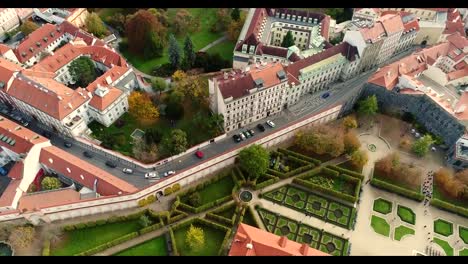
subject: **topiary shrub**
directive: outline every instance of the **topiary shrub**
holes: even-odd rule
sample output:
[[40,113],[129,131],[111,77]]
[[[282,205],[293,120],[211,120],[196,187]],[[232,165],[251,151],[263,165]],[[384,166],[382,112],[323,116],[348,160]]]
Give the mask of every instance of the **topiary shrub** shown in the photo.
[[166,196],[170,195],[173,191],[171,187],[167,187],[164,191],[164,195]]
[[179,191],[181,188],[180,184],[178,183],[174,184],[172,187],[172,191],[173,193]]

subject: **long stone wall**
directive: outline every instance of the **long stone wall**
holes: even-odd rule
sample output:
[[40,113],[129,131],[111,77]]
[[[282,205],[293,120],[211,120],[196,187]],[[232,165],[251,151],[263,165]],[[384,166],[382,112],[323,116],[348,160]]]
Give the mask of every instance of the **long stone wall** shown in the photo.
[[135,193],[121,196],[106,197],[87,200],[81,202],[59,205],[43,208],[37,211],[28,213],[20,214],[16,213],[0,215],[0,222],[21,218],[34,219],[42,219],[47,222],[60,220],[101,213],[110,212],[137,207],[138,200],[154,194],[178,182],[182,187],[233,164],[238,154],[243,148],[253,144],[259,144],[267,147],[271,147],[292,138],[297,130],[306,128],[318,123],[325,123],[337,119],[342,109],[341,104],[329,108],[317,114],[313,114],[300,119],[288,126],[280,129],[274,133],[260,137],[255,141],[249,143],[245,142],[240,144],[235,148],[207,160],[203,163],[187,168],[179,173],[143,189]]

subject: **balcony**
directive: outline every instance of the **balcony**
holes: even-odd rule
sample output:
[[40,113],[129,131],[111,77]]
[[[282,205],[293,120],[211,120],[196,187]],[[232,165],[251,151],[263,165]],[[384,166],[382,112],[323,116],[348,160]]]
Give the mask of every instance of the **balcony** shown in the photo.
[[73,117],[71,121],[70,122],[66,122],[65,125],[69,130],[73,130],[75,128],[80,124],[84,121],[83,120],[82,117],[77,115],[78,116]]

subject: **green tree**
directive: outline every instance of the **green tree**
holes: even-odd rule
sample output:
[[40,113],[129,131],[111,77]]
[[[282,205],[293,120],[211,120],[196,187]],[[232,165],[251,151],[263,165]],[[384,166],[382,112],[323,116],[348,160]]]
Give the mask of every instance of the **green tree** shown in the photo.
[[144,49],[148,45],[154,45],[156,40],[158,44],[157,46],[165,47],[166,44],[167,28],[158,21],[154,15],[146,10],[141,9],[133,15],[126,19],[125,30],[125,35],[127,36],[128,46],[129,51],[134,54],[139,55],[144,55],[144,52],[151,53],[152,48]]
[[193,49],[193,44],[191,38],[187,35],[184,42],[184,57],[183,62],[184,68],[189,69],[191,69],[195,62],[196,55]]
[[231,18],[236,21],[239,21],[240,17],[240,9],[238,8],[234,8],[231,13]]
[[182,104],[170,101],[166,106],[165,113],[166,113],[166,117],[171,119],[174,120],[181,120],[184,115],[184,109]]
[[163,39],[159,38],[154,32],[148,32],[147,36],[146,37],[146,44],[144,47],[143,55],[147,58],[161,57],[163,53],[164,45]]
[[197,192],[192,193],[189,197],[188,197],[190,205],[194,207],[196,207],[200,206],[201,202],[201,197],[199,193]]
[[345,128],[350,129],[356,128],[358,124],[357,125],[357,121],[355,117],[353,116],[346,116],[343,120],[343,126],[344,124]]
[[139,219],[138,223],[139,223],[142,228],[147,227],[151,225],[152,223],[148,216],[144,215],[142,215]]
[[351,155],[351,162],[354,166],[359,167],[361,167],[365,165],[368,161],[368,157],[367,152],[366,152],[362,150],[356,150],[358,151],[354,151]]
[[356,151],[360,148],[361,144],[355,132],[353,131],[349,131],[349,132],[345,134],[343,140],[345,152],[348,154],[350,154]]
[[363,100],[359,101],[358,106],[358,112],[361,114],[368,116],[372,116],[376,114],[378,110],[378,106],[377,99],[375,95],[372,95]]
[[414,142],[412,148],[413,152],[417,155],[421,157],[425,156],[429,150],[430,146],[435,142],[429,134],[427,134],[425,135]]
[[96,13],[92,12],[87,17],[85,22],[87,30],[94,35],[99,38],[104,37],[107,31],[107,30],[103,22],[99,16]]
[[79,58],[70,63],[69,71],[73,81],[79,86],[82,87],[86,87],[97,78],[97,74],[95,68],[95,66],[93,62],[90,58],[86,56],[83,56]]
[[178,69],[179,66],[181,62],[181,51],[178,43],[173,34],[172,33],[169,37],[169,49],[168,51],[169,61],[174,69]]
[[41,189],[44,190],[52,190],[61,188],[62,185],[59,179],[54,177],[45,177],[41,182]]
[[153,127],[145,130],[144,138],[146,143],[149,144],[155,143],[157,144],[161,142],[163,134],[162,133],[158,128]]
[[165,80],[166,79],[164,79],[160,77],[156,77],[152,79],[151,80],[151,85],[154,92],[158,92],[160,97],[162,92],[166,90],[167,86],[168,86]]
[[253,180],[266,173],[268,168],[269,160],[269,153],[266,149],[259,145],[255,144],[241,150],[239,154],[239,159],[240,165],[243,169],[249,173],[250,180]]
[[26,36],[33,32],[34,31],[39,28],[34,22],[27,20],[19,27],[20,31]]
[[10,234],[8,241],[12,244],[13,247],[18,248],[25,248],[29,246],[32,242],[34,239],[35,235],[35,231],[34,227],[30,226],[20,226],[15,228],[14,228]]
[[205,238],[203,229],[199,227],[196,227],[191,224],[186,234],[186,238],[185,241],[187,245],[190,249],[194,251],[198,251],[204,247],[205,243]]
[[284,38],[283,39],[282,43],[281,44],[282,47],[288,48],[295,45],[295,42],[291,31],[288,31]]
[[162,141],[162,146],[165,152],[171,155],[175,155],[184,152],[187,148],[188,144],[187,140],[187,136],[185,132],[179,129],[173,129],[170,134],[164,137]]

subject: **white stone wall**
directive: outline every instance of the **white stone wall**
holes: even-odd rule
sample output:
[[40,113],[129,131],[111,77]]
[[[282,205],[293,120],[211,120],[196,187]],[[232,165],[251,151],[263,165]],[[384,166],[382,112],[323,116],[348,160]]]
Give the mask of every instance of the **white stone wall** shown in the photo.
[[3,9],[0,13],[0,36],[9,31],[17,27],[18,27],[20,22],[18,17],[14,8],[3,8]]

